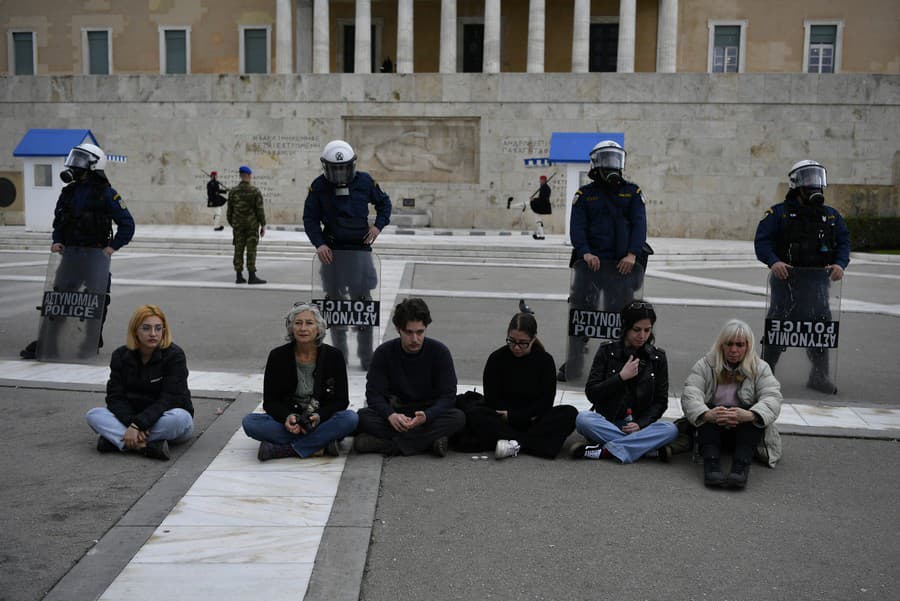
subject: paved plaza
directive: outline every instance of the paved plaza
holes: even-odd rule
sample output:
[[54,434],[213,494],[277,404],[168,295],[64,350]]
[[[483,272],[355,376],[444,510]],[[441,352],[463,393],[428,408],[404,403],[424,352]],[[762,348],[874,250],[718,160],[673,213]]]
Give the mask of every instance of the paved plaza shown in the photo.
[[[631,466],[522,457],[499,462],[452,452],[444,461],[427,456],[385,460],[345,452],[338,458],[260,462],[239,424],[244,413],[260,409],[263,367],[269,350],[283,341],[282,316],[294,301],[310,297],[314,254],[304,235],[293,228],[271,229],[261,243],[258,272],[270,283],[256,287],[233,285],[229,234],[192,226],[139,226],[135,242],[113,257],[113,300],[104,332],[107,347],[85,365],[20,361],[17,351],[34,338],[47,258],[46,240],[15,227],[0,227],[0,405],[15,417],[3,442],[4,506],[12,508],[0,521],[6,548],[0,551],[0,600],[56,599],[634,599],[894,599],[900,596],[898,437],[900,430],[900,376],[894,362],[900,330],[900,263],[888,257],[855,254],[844,281],[837,396],[806,390],[803,354],[786,354],[778,371],[786,399],[779,422],[785,436],[785,460],[773,471],[755,465],[747,492],[735,494],[704,490],[700,468],[685,454],[668,466],[647,460]],[[541,339],[558,364],[564,359],[569,250],[558,235],[539,243],[516,232],[403,232],[391,227],[375,243],[381,262],[382,324],[397,300],[413,295],[426,298],[435,320],[427,334],[445,342],[454,355],[461,391],[479,387],[484,360],[504,341],[506,324],[522,298],[536,311]],[[83,414],[102,402],[110,352],[120,343],[133,307],[150,301],[167,311],[175,339],[187,354],[199,436],[164,464],[135,457],[100,456]],[[643,294],[658,307],[657,343],[669,353],[670,419],[680,416],[678,397],[686,373],[730,316],[747,320],[759,335],[765,311],[766,268],[754,261],[751,242],[657,239]],[[582,389],[561,384],[556,402],[588,408]],[[364,373],[351,371],[351,407],[363,405]]]

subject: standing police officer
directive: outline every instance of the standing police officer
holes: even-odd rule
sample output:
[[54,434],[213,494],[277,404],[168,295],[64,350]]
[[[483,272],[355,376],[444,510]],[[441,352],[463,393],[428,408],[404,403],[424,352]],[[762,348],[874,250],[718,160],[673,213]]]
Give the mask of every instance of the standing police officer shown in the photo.
[[[371,245],[390,221],[391,200],[368,173],[356,170],[357,157],[351,146],[343,140],[333,140],[324,147],[321,157],[323,173],[312,182],[305,203],[303,217],[305,231],[323,265],[322,273],[324,288],[330,298],[342,298],[345,293],[355,300],[369,299],[371,290],[379,284],[370,255],[356,253],[343,255],[354,258],[352,265],[336,265],[333,250],[371,252]],[[372,328],[359,327],[358,352],[363,368],[367,369],[372,353]],[[332,332],[332,342],[347,355],[345,330],[336,327]],[[374,224],[368,224],[369,204],[375,205],[376,215]]]
[[[606,140],[595,145],[590,154],[591,168],[588,175],[593,181],[577,190],[573,201],[570,219],[570,234],[573,250],[570,267],[583,260],[588,270],[576,268],[569,300],[571,309],[596,309],[599,300],[598,295],[603,294],[602,310],[619,312],[633,297],[633,291],[642,286],[643,273],[636,273],[631,277],[635,262],[642,253],[646,238],[647,225],[644,201],[639,187],[623,178],[626,153],[616,141]],[[566,363],[559,370],[558,377],[560,381],[573,380],[580,377],[583,367],[583,353],[586,340],[576,336],[570,336]],[[615,263],[615,273],[592,277],[588,272],[598,273],[602,263]]]
[[[758,226],[755,237],[756,257],[770,268],[771,303],[767,319],[831,320],[828,296],[830,281],[840,281],[849,262],[850,241],[848,228],[838,211],[825,205],[826,170],[818,161],[804,160],[793,165],[789,173],[789,189],[784,201],[769,208]],[[827,348],[807,348],[807,354],[812,364],[807,387],[822,392],[832,394],[838,391],[829,376],[829,357]],[[781,346],[763,345],[762,357],[773,369],[785,349]],[[820,269],[804,270],[793,272],[795,267]]]
[[[256,255],[259,239],[265,235],[266,220],[262,195],[258,188],[250,184],[253,171],[245,165],[239,168],[240,183],[229,192],[226,219],[233,229],[234,258],[233,263],[236,274],[235,283],[265,284],[266,280],[260,279],[256,274]],[[243,276],[244,253],[246,247],[246,260],[249,276],[246,281]]]
[[[53,226],[51,252],[63,254],[63,261],[58,269],[58,276],[73,282],[77,277],[78,266],[66,264],[65,256],[66,248],[99,248],[108,257],[131,241],[135,228],[134,220],[121,197],[111,185],[105,173],[107,158],[105,152],[94,144],[85,143],[75,146],[69,153],[64,164],[68,169],[60,173],[60,177],[67,185],[62,189],[55,208]],[[105,321],[110,298],[111,275],[108,274],[105,305],[101,320],[101,333],[98,346],[103,347],[102,325]],[[31,343],[19,354],[24,358],[35,358],[36,343]],[[116,223],[116,231],[113,237],[112,223]]]

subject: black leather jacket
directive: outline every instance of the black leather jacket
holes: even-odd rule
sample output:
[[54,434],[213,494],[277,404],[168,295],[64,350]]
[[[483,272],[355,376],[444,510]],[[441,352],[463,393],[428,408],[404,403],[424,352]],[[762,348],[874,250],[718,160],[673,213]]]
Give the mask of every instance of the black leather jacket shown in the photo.
[[[294,402],[293,397],[297,384],[296,362],[294,352],[294,341],[272,349],[265,366],[263,397],[263,407],[266,413],[280,423],[284,423],[289,414],[296,413],[303,413],[303,408]],[[345,360],[340,350],[326,344],[318,346],[316,365],[313,373],[314,381],[313,397],[319,402],[318,412],[321,424],[340,411],[345,410],[349,406],[348,385]]]
[[641,362],[637,376],[628,381],[623,381],[618,374],[629,358],[631,353],[626,353],[623,340],[606,343],[599,347],[595,356],[585,390],[588,399],[592,404],[594,411],[602,415],[611,423],[620,423],[625,419],[627,409],[631,408],[634,421],[642,428],[658,420],[668,407],[668,370],[665,352],[648,343],[636,353]]

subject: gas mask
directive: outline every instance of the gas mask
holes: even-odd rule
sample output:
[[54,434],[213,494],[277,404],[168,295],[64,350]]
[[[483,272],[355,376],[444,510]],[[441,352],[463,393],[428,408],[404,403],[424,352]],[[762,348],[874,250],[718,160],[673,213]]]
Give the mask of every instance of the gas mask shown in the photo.
[[87,170],[75,167],[70,167],[70,168],[60,172],[59,177],[63,183],[68,184],[74,181],[82,181],[88,172]]
[[823,189],[819,188],[813,188],[805,187],[800,189],[800,197],[805,205],[815,207],[824,205],[825,198]]

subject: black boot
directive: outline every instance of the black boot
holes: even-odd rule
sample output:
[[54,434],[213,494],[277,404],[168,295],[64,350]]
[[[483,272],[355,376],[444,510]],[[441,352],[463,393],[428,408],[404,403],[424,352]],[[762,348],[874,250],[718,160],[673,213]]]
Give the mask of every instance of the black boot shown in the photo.
[[246,283],[246,281],[242,274],[242,271],[236,271],[236,276],[235,283],[238,284]]
[[806,387],[827,394],[837,394],[837,389],[829,376],[829,357],[827,349],[808,349],[807,354],[811,361],[812,367]]
[[745,460],[743,459],[735,458],[732,463],[731,470],[727,477],[727,486],[731,488],[741,489],[745,488],[748,480],[750,467],[750,461]]
[[726,482],[726,478],[722,470],[719,457],[704,457],[704,484],[708,487],[722,487]]
[[250,271],[248,280],[249,284],[264,284],[268,282],[262,279],[257,276],[255,271]]

